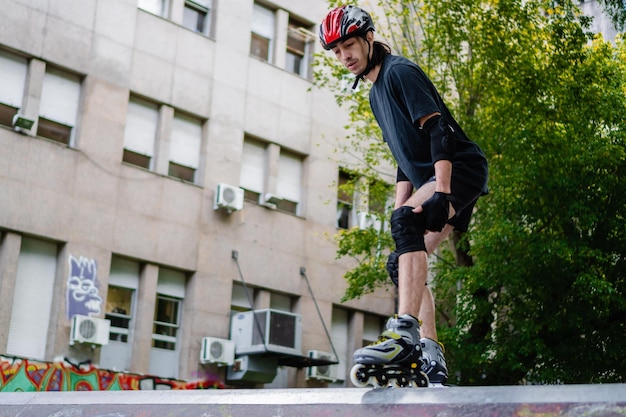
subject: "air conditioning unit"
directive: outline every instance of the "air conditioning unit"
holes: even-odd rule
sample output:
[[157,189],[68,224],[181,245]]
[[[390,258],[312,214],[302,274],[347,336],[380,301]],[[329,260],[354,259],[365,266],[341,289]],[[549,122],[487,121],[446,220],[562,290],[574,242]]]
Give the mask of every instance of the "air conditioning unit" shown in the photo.
[[258,356],[252,356],[244,355],[236,358],[233,365],[227,368],[226,377],[227,382],[231,385],[238,385],[243,384],[248,385],[249,383],[262,384],[271,383],[275,378],[277,374],[278,362],[278,357]]
[[19,114],[15,114],[12,120],[12,125],[17,132],[24,132],[29,131],[32,127],[35,121],[32,119],[30,119],[23,115],[18,113]]
[[244,197],[244,190],[239,187],[234,186],[222,183],[217,184],[214,202],[214,210],[222,208],[229,212],[229,213],[243,209]]
[[359,229],[366,229],[371,227],[376,230],[380,230],[382,226],[382,222],[379,216],[375,214],[367,212],[357,212],[357,222]]
[[283,201],[283,200],[284,199],[276,195],[268,193],[264,193],[266,194],[262,194],[259,198],[259,204],[271,209],[276,209],[279,203]]
[[95,345],[107,345],[109,340],[110,320],[100,318],[96,318],[80,315],[75,315],[72,317],[70,337],[70,345],[77,343],[83,343]]
[[[306,378],[333,382],[344,380],[338,376],[339,365],[322,365],[320,366],[312,366],[307,368]],[[314,359],[319,359],[331,361],[336,361],[336,358],[331,353],[314,350],[308,350],[308,357]]]
[[271,309],[256,310],[238,313],[231,318],[231,338],[235,343],[235,351],[237,355],[247,355],[273,353],[297,356],[301,356],[302,324],[302,319],[300,315],[283,311]]
[[210,337],[203,337],[200,355],[200,361],[202,364],[213,363],[220,365],[231,365],[234,363],[235,345],[233,341],[229,340]]

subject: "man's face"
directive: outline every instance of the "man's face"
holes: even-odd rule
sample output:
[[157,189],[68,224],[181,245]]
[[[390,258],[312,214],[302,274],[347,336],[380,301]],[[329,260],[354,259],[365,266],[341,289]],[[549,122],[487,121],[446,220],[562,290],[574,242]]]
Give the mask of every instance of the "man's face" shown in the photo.
[[332,50],[332,51],[342,64],[352,73],[356,75],[360,74],[365,70],[368,61],[367,57],[369,50],[367,41],[358,36],[354,36],[338,43]]

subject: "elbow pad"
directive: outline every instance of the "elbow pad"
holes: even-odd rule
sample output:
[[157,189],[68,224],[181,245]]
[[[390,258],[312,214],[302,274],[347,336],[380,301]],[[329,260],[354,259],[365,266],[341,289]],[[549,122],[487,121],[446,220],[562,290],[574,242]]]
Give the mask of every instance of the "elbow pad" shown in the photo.
[[440,160],[446,160],[453,161],[455,152],[455,139],[452,128],[446,123],[440,115],[435,115],[427,120],[424,124],[422,128],[430,137],[431,153],[432,161],[434,163]]

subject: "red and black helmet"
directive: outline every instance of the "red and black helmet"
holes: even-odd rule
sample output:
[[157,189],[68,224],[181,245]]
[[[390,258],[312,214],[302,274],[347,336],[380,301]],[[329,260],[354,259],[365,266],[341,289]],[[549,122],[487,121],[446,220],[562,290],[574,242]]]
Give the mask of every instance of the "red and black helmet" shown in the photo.
[[364,35],[369,31],[375,29],[371,16],[364,10],[359,7],[350,5],[336,7],[330,11],[321,23],[320,28],[319,35],[322,46],[327,50],[331,49],[339,42],[353,36]]

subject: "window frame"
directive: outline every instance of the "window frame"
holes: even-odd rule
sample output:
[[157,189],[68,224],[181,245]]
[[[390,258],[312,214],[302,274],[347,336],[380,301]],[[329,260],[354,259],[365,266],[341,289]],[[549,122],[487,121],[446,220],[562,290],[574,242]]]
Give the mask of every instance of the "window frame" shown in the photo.
[[[168,12],[170,5],[170,0],[154,0],[150,3],[160,3],[161,9],[159,13],[156,13],[154,9],[147,7],[149,0],[138,0],[137,7],[142,10],[148,13],[165,18],[170,17]],[[142,3],[145,5],[142,7]]]
[[[135,294],[136,294],[136,289],[118,285],[112,284],[108,286],[107,293],[107,310],[111,299],[111,289],[128,292],[130,296],[128,301],[129,305],[127,313],[117,312],[114,309],[111,311],[105,311],[105,319],[109,319],[111,322],[109,333],[109,340],[124,343],[129,343],[133,319]],[[116,319],[127,320],[127,327],[116,326]]]
[[4,71],[2,81],[0,84],[2,95],[0,98],[0,124],[13,128],[13,117],[20,112],[23,102],[23,96],[26,88],[28,68],[28,59],[20,55],[15,54],[0,49],[0,67]]
[[[149,170],[153,169],[157,143],[160,118],[160,111],[161,105],[152,101],[131,95],[128,101],[128,106],[125,123],[124,138],[122,161],[128,164]],[[134,117],[141,122],[147,121],[153,129],[151,127],[151,144],[141,142],[129,136],[138,126],[135,124],[129,124],[129,116]],[[140,119],[139,113],[132,113],[131,106],[136,106],[145,115],[149,110],[154,117],[152,120]],[[142,151],[148,148],[152,148],[147,153]],[[147,138],[142,135],[141,141]],[[136,146],[137,143],[141,143],[141,146]]]
[[[153,321],[153,325],[151,339],[151,347],[153,348],[174,351],[178,350],[179,331],[181,326],[182,299],[175,297],[159,293],[158,292],[155,301],[155,309]],[[176,322],[173,323],[157,320],[158,309],[160,300],[165,300],[170,302],[176,306]],[[159,326],[167,329],[171,329],[174,334],[174,337],[170,334],[160,334],[155,332]],[[171,346],[172,347],[157,346],[158,343],[163,343]]]
[[[197,0],[185,0],[183,7],[183,13],[182,26],[188,29],[206,36],[210,35],[212,27],[211,23],[212,1],[208,0],[201,2]],[[191,27],[187,25],[185,16],[187,10],[195,11],[198,15],[202,13],[204,14],[203,26],[200,31],[196,23],[195,27]]]
[[[312,73],[311,64],[313,61],[312,56],[313,48],[313,44],[315,37],[310,34],[307,25],[290,18],[289,20],[286,47],[285,70],[306,79],[312,79]],[[290,56],[295,57],[300,60],[298,64],[298,68],[290,68],[290,64],[295,61],[289,58]],[[292,39],[302,42],[302,50],[299,49],[289,42]]]
[[197,174],[200,164],[200,155],[202,147],[204,127],[205,121],[185,113],[175,111],[170,125],[169,140],[168,176],[192,183],[196,183],[197,179]]
[[[274,46],[276,39],[276,20],[275,11],[255,1],[253,6],[252,21],[250,44],[250,55],[269,63],[274,63]],[[255,41],[261,41],[266,47],[266,57],[257,54],[253,48]],[[267,24],[269,24],[269,29],[264,27]]]
[[[353,226],[354,220],[353,222],[355,203],[355,193],[354,189],[349,193],[341,188],[351,182],[355,181],[355,176],[346,170],[344,169],[339,169],[337,184],[337,219],[336,228],[345,230],[349,229]],[[345,217],[345,224],[340,223]]]
[[[75,128],[77,126],[80,110],[83,78],[76,74],[51,66],[47,66],[44,76],[38,113],[38,118],[36,135],[40,137],[48,139],[71,146],[74,142]],[[70,93],[75,93],[75,100],[71,100],[69,110],[58,111],[59,108],[69,107],[61,104],[67,104]],[[58,98],[49,98],[49,94],[59,93],[59,85],[60,87],[62,99],[60,104]],[[51,101],[54,105],[50,105]]]

